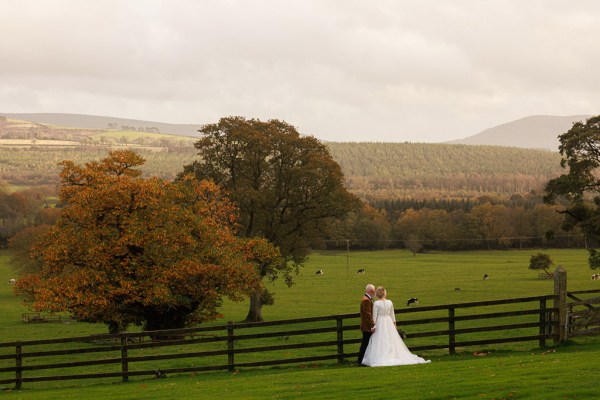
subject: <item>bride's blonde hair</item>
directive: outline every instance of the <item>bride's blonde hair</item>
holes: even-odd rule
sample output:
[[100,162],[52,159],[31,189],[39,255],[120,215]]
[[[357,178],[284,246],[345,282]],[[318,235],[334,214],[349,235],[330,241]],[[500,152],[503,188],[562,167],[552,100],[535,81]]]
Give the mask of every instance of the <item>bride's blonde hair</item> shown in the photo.
[[383,286],[379,286],[376,290],[375,293],[376,297],[380,299],[384,297],[386,293],[386,291],[384,287]]

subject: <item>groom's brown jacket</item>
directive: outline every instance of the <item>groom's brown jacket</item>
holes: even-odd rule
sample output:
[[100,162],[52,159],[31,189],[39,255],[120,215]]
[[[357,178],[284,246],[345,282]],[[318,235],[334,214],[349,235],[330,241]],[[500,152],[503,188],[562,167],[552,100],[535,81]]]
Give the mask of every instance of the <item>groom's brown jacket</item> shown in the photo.
[[364,295],[361,300],[360,309],[360,327],[361,331],[366,332],[371,332],[371,330],[374,326],[373,318],[372,316],[373,304],[371,300],[368,296]]

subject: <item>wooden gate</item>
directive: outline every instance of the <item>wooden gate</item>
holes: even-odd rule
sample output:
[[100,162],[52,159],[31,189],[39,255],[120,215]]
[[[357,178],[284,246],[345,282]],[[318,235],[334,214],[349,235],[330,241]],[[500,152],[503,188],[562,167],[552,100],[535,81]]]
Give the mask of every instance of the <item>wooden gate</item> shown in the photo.
[[594,297],[583,300],[581,294],[589,293],[597,293],[597,291],[582,291],[578,292],[570,292],[566,295],[571,299],[576,301],[567,303],[567,334],[569,338],[579,336],[587,336],[600,335],[600,297]]

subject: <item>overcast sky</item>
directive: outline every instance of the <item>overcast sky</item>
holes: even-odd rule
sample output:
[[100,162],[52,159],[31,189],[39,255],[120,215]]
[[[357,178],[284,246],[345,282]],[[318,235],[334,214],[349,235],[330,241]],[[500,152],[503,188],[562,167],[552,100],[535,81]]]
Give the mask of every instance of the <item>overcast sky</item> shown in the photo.
[[100,115],[174,123],[212,123],[225,116],[236,115],[265,120],[279,118],[296,126],[301,133],[336,141],[437,142],[468,137],[490,127],[530,115],[600,114],[600,0],[507,0],[370,0],[228,0],[0,0],[0,112],[55,112]]

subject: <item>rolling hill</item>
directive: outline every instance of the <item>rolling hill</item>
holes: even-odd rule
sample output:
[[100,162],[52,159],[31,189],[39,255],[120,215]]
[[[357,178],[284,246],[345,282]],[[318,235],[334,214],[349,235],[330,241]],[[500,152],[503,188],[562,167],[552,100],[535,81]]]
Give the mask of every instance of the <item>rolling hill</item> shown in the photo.
[[547,149],[557,151],[559,145],[558,136],[571,128],[574,122],[584,121],[592,116],[590,115],[554,116],[536,115],[526,117],[487,129],[477,134],[463,139],[452,141],[446,143],[453,144],[482,145],[507,146],[512,147],[540,149]]
[[198,130],[202,124],[178,124],[120,118],[107,116],[101,116],[77,114],[59,113],[0,113],[0,116],[4,116],[9,119],[35,122],[41,124],[53,125],[63,127],[94,129],[108,129],[111,123],[117,128],[126,131],[133,129],[121,129],[124,128],[132,128],[139,129],[156,128],[157,132],[187,136],[200,136]]
[[[485,145],[516,147],[521,148],[558,150],[558,136],[568,130],[575,121],[582,121],[592,116],[589,115],[554,116],[544,115],[533,115],[492,127],[474,135],[445,143],[452,144]],[[107,130],[112,124],[112,128],[126,131],[135,130],[151,130],[162,133],[196,137],[200,136],[198,130],[202,124],[176,124],[103,116],[58,113],[0,113],[0,115],[11,119],[29,121],[41,124],[48,124],[57,126],[101,130]]]

